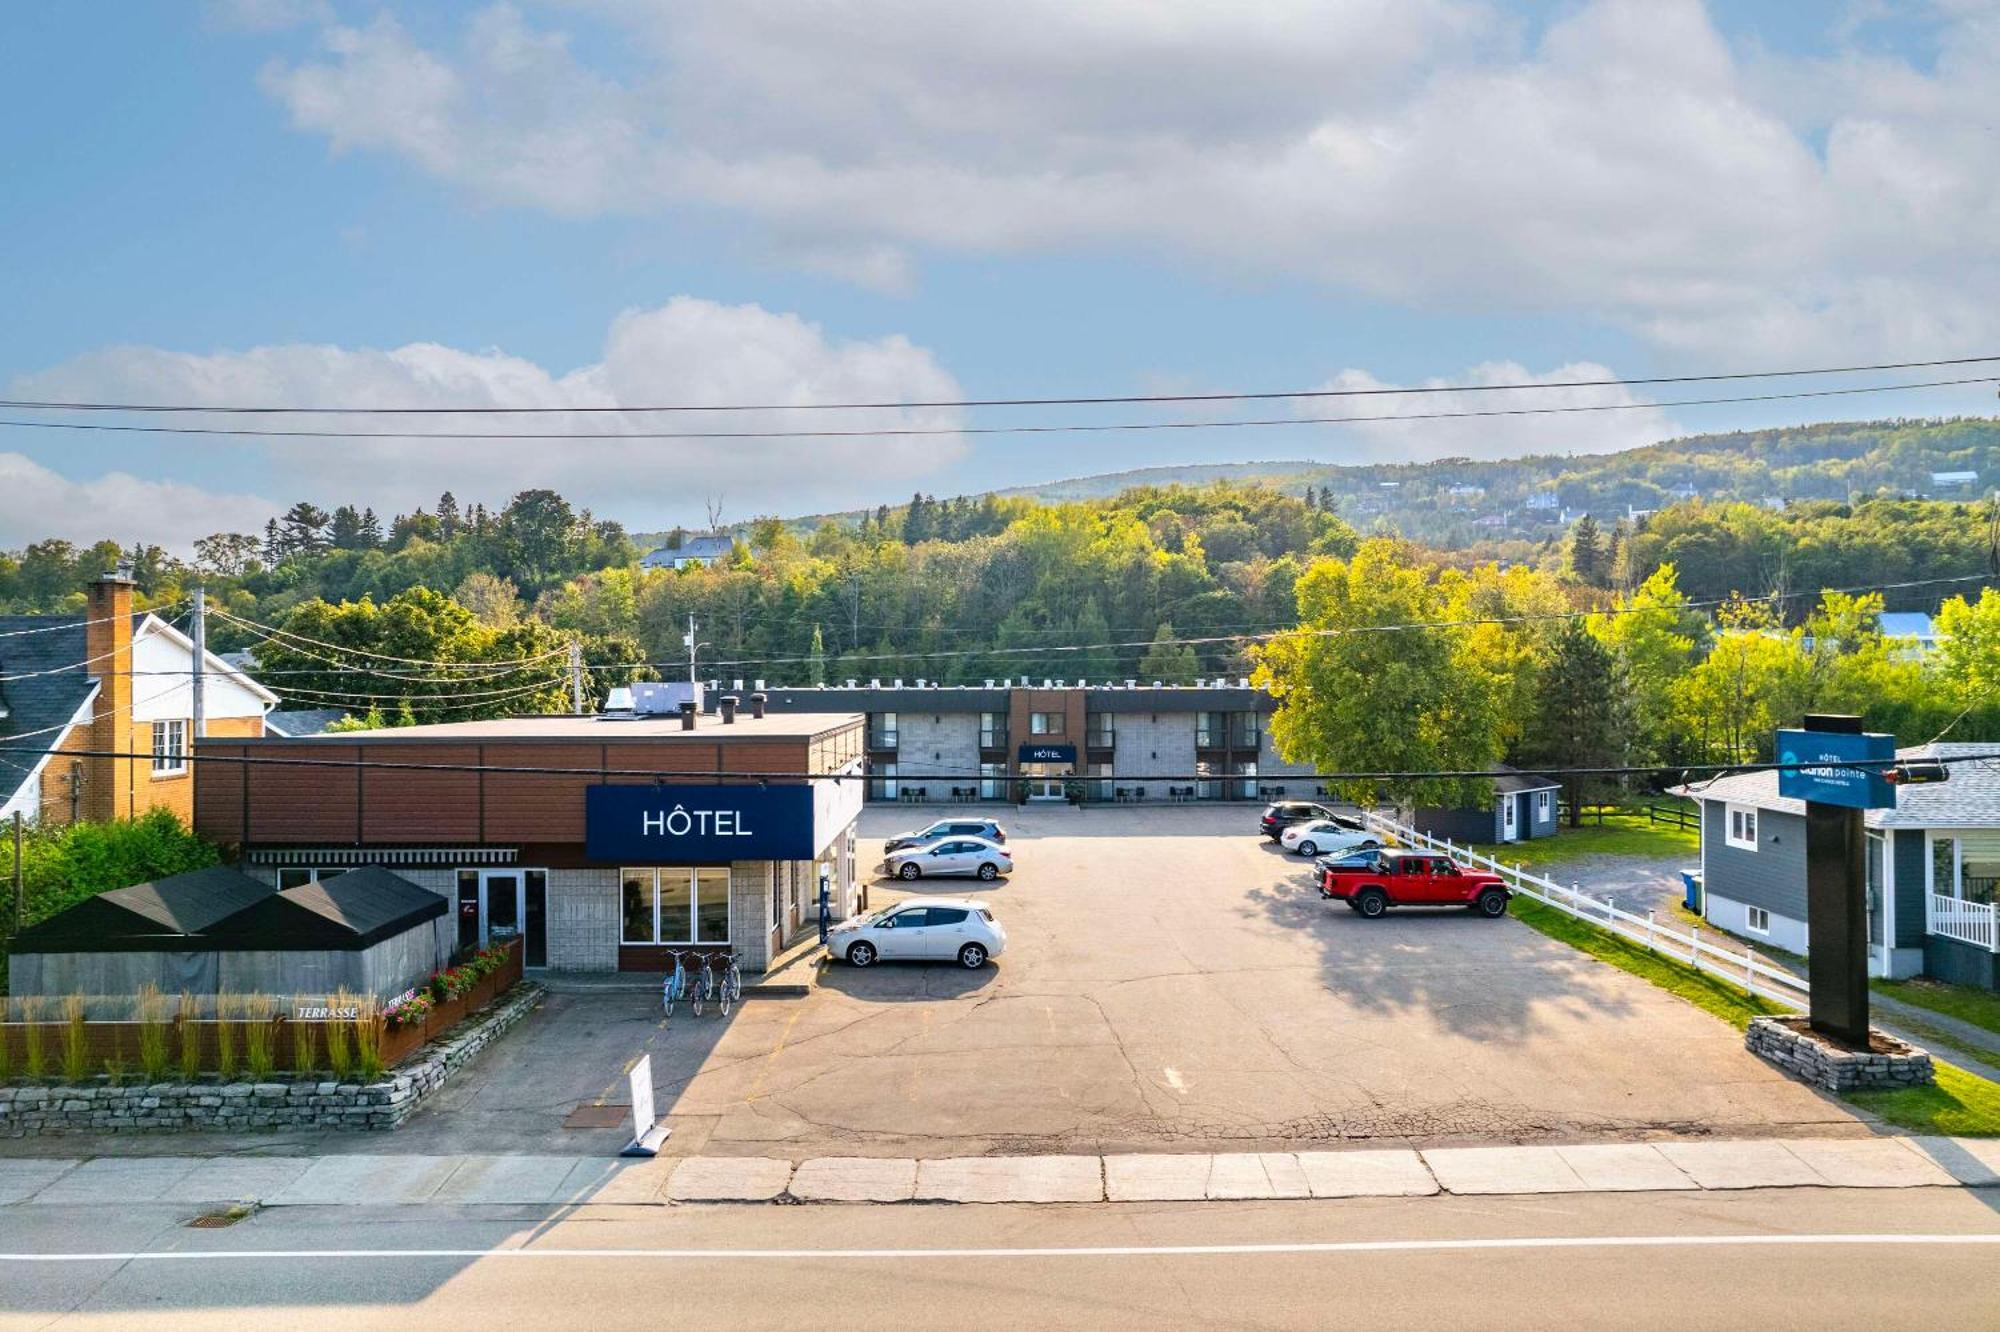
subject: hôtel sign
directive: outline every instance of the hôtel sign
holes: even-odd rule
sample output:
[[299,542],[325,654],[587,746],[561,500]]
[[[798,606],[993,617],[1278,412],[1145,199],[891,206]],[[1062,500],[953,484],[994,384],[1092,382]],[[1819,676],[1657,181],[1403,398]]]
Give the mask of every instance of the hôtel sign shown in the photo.
[[586,856],[595,861],[645,864],[694,864],[766,859],[810,859],[814,854],[814,809],[812,789],[806,785],[664,784],[655,786],[601,785],[586,789]]

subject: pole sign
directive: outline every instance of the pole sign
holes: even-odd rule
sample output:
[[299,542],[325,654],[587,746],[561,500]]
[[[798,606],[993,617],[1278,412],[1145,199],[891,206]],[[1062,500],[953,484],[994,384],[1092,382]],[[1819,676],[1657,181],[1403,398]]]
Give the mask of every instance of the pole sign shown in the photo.
[[725,863],[740,860],[808,860],[814,856],[814,800],[810,785],[660,785],[599,785],[586,788],[586,855],[593,861],[650,864]]
[[1035,743],[1024,742],[1019,746],[1018,761],[1022,763],[1074,763],[1076,759],[1076,748],[1073,744]]
[[[1779,796],[1854,809],[1892,808],[1896,805],[1895,788],[1888,779],[1886,765],[1895,759],[1895,736],[1887,734],[1797,730],[1778,730],[1776,749],[1779,764]],[[1853,765],[1866,762],[1877,766],[1859,767]]]

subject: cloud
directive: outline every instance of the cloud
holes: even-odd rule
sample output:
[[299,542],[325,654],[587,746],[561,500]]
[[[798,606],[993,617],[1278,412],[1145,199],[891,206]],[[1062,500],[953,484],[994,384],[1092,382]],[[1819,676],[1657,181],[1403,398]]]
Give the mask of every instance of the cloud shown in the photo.
[[128,545],[134,542],[156,543],[186,554],[195,539],[219,531],[257,532],[280,507],[256,495],[213,492],[185,483],[144,479],[119,470],[83,483],[71,480],[18,453],[0,452],[0,546],[17,546],[50,537],[86,544],[109,538]]
[[1989,131],[2000,102],[2000,28],[1986,3],[1937,6],[1935,66],[1855,53],[1813,62],[1731,50],[1698,0],[1594,0],[1526,40],[1521,26],[1478,0],[1265,0],[1159,5],[1133,0],[1027,0],[1011,5],[923,0],[805,6],[764,0],[688,5],[599,0],[585,8],[623,37],[620,72],[607,73],[506,4],[480,11],[450,48],[427,49],[391,18],[327,30],[321,55],[267,66],[262,84],[298,125],[340,150],[393,153],[484,198],[566,214],[647,213],[688,201],[742,214],[799,264],[891,290],[907,286],[912,251],[1011,252],[1120,244],[1229,272],[1281,275],[1422,306],[1568,312],[1604,320],[1680,355],[1780,360],[1864,347],[1933,352],[2000,332],[2000,141]]
[[[209,405],[482,406],[566,409],[724,403],[770,405],[767,411],[647,414],[553,412],[513,417],[286,417],[291,428],[527,433],[925,428],[955,430],[963,423],[953,409],[891,409],[809,414],[782,410],[792,404],[953,400],[965,394],[929,351],[896,334],[871,340],[838,340],[797,315],[680,296],[659,307],[622,313],[607,330],[601,360],[562,374],[498,350],[469,351],[425,342],[385,350],[296,343],[202,356],[150,347],[108,347],[13,382],[14,396]],[[759,511],[806,511],[871,503],[953,463],[965,450],[963,436],[895,438],[684,440],[263,438],[250,442],[291,493],[325,505],[351,501],[391,512],[430,502],[443,490],[498,503],[522,488],[545,486],[636,527],[700,519],[705,495],[742,496],[728,518],[747,519],[751,495]],[[243,428],[247,418],[197,417],[194,423]]]

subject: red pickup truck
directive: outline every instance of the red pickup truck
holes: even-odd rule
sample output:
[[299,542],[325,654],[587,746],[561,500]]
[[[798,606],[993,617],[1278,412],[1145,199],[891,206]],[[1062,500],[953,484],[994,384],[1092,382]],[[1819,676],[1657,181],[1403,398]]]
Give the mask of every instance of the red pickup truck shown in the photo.
[[1503,879],[1495,874],[1467,869],[1444,855],[1412,850],[1376,851],[1371,863],[1360,857],[1350,857],[1345,863],[1320,869],[1319,893],[1323,898],[1342,901],[1366,918],[1378,918],[1391,906],[1461,906],[1490,918],[1505,916],[1511,895]]

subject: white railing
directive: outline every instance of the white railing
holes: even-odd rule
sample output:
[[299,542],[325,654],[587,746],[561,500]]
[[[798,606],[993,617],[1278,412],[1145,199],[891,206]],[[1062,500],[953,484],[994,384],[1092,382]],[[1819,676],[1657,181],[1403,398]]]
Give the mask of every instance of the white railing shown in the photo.
[[1932,892],[1928,902],[1927,928],[1929,933],[1967,943],[2000,953],[2000,912],[1994,904],[1970,901]]
[[1804,1010],[1809,1004],[1808,980],[1762,957],[1747,946],[1722,947],[1702,939],[1700,927],[1684,927],[1658,921],[1652,911],[1641,915],[1619,909],[1607,898],[1592,898],[1573,885],[1566,887],[1550,879],[1526,872],[1518,863],[1511,866],[1445,839],[1436,838],[1371,811],[1363,815],[1370,827],[1389,835],[1405,846],[1443,853],[1458,861],[1486,868],[1501,876],[1518,893],[1600,927],[1646,949],[1718,977],[1761,997]]

